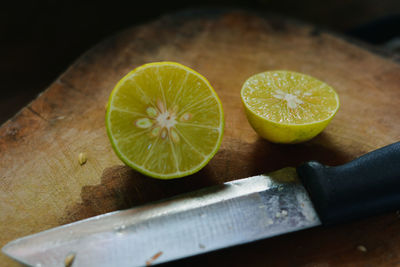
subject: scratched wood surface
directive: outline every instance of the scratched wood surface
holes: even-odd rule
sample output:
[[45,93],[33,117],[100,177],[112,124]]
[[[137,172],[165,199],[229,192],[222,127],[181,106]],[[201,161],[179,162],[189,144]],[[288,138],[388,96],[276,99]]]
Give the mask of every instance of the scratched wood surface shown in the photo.
[[[313,159],[332,165],[343,163],[372,150],[400,139],[400,66],[392,61],[311,26],[292,22],[269,15],[237,10],[186,12],[166,16],[145,25],[130,28],[111,37],[84,54],[33,102],[0,127],[0,245],[19,237],[99,214],[148,202],[209,185],[257,174],[290,165],[295,166],[306,160]],[[191,67],[207,77],[221,98],[226,116],[226,130],[221,149],[204,169],[191,177],[169,181],[164,181],[147,178],[124,166],[114,154],[107,138],[104,123],[104,106],[111,90],[117,81],[136,66],[149,62],[163,60],[176,61]],[[392,213],[365,220],[328,228],[322,227],[211,253],[173,263],[172,265],[209,266],[389,266],[400,265],[400,214]],[[323,133],[311,141],[298,145],[276,145],[260,139],[248,124],[240,101],[239,92],[243,82],[252,74],[272,69],[286,69],[310,74],[332,85],[340,95],[341,108],[336,117]],[[2,266],[13,266],[17,264],[1,254],[0,261]],[[81,166],[77,161],[80,152],[87,153],[87,163]],[[358,245],[364,246],[366,251],[357,250]]]

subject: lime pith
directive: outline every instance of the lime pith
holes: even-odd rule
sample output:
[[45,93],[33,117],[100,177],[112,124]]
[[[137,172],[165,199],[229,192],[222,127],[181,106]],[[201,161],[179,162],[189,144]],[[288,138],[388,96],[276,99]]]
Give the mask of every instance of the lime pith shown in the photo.
[[135,69],[122,78],[115,87],[110,96],[106,116],[106,122],[107,132],[113,148],[117,155],[125,164],[146,175],[162,179],[170,179],[186,176],[197,172],[207,164],[219,149],[222,139],[224,127],[224,117],[221,103],[217,95],[209,83],[203,76],[191,69],[180,64],[172,62],[156,62],[143,65]]

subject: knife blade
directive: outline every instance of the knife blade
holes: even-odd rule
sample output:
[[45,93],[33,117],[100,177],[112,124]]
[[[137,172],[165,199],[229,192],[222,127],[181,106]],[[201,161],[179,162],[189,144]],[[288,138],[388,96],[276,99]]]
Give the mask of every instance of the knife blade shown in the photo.
[[33,266],[143,266],[162,263],[223,248],[321,225],[339,223],[393,210],[400,207],[400,142],[369,153],[343,166],[329,167],[316,162],[305,163],[296,169],[289,167],[270,173],[237,180],[130,209],[112,212],[48,230],[12,241],[2,248],[3,253],[22,263]]

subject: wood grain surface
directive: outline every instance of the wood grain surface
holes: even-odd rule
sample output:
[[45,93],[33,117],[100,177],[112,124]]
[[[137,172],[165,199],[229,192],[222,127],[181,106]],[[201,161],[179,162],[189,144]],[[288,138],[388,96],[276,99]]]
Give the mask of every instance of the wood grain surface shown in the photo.
[[[314,159],[332,165],[344,163],[365,153],[400,139],[400,65],[325,32],[316,31],[314,27],[255,12],[236,10],[188,11],[163,17],[146,25],[130,28],[107,39],[83,55],[41,95],[0,128],[0,245],[19,237],[99,214],[148,202],[209,185],[258,174],[287,166],[295,166],[306,160]],[[113,87],[119,79],[137,66],[151,61],[176,61],[193,68],[208,78],[220,97],[226,114],[226,130],[221,149],[205,168],[191,177],[168,181],[163,181],[145,177],[123,165],[112,151],[105,130],[105,104]],[[330,228],[322,227],[223,250],[167,264],[175,266],[400,266],[400,214],[393,213]],[[341,108],[332,122],[323,133],[307,143],[296,145],[276,145],[260,139],[249,125],[245,117],[239,94],[242,84],[250,76],[260,71],[286,69],[305,73],[317,77],[334,87],[340,95]],[[17,264],[1,254],[0,261],[2,266],[13,266]],[[78,162],[78,155],[83,152],[87,154],[87,163],[81,166]],[[358,249],[360,245],[366,247],[366,252]]]

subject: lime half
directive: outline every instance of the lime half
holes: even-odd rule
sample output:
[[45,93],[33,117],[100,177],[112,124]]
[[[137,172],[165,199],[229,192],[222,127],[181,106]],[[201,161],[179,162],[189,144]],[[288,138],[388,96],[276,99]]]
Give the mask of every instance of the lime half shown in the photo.
[[206,79],[194,70],[174,62],[157,62],[143,65],[135,69],[122,78],[115,87],[110,96],[107,108],[106,119],[107,132],[114,151],[123,162],[134,169],[146,175],[157,178],[164,179],[178,178],[192,174],[198,171],[207,164],[219,149],[222,139],[224,127],[224,117],[221,103],[216,93]]
[[247,117],[249,122],[256,132],[264,138],[275,143],[297,143],[306,141],[314,137],[322,131],[329,123],[339,109],[339,99],[337,94],[333,88],[325,83],[313,77],[301,73],[286,71],[270,71],[257,74],[245,81],[241,91],[241,96]]

